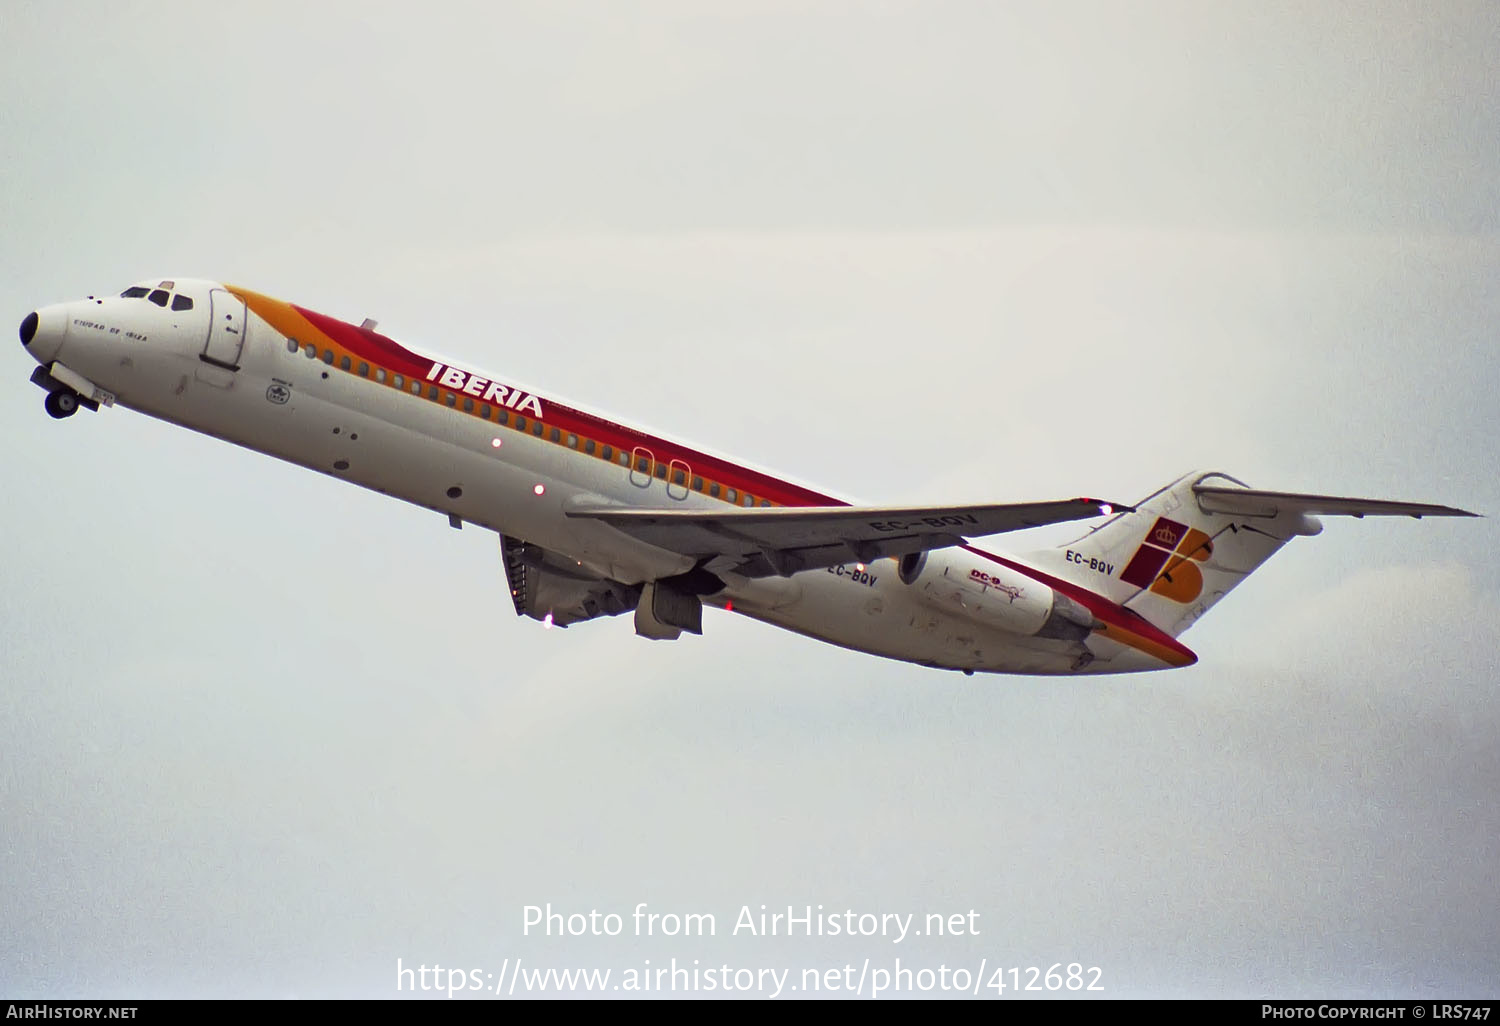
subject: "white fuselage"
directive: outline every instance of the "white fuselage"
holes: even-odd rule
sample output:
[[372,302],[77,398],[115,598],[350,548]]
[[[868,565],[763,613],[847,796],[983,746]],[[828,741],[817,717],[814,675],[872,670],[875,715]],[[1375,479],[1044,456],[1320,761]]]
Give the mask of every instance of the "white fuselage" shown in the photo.
[[[575,561],[592,574],[632,585],[691,571],[692,560],[639,541],[602,522],[565,516],[571,503],[610,504],[658,508],[718,508],[734,495],[732,463],[712,458],[727,489],[711,496],[699,481],[705,463],[670,448],[653,454],[671,473],[638,473],[617,443],[615,459],[588,452],[569,421],[555,441],[553,410],[577,412],[536,393],[452,373],[442,385],[445,364],[422,357],[424,373],[375,377],[360,356],[326,342],[326,331],[362,332],[341,322],[296,320],[309,312],[212,281],[171,281],[172,302],[193,306],[179,311],[145,298],[100,298],[44,308],[28,350],[44,368],[55,363],[111,395],[119,404],[531,543]],[[972,549],[933,550],[913,584],[901,581],[893,558],[755,580],[727,573],[725,589],[703,601],[849,648],[932,666],[1010,673],[1122,672],[1162,668],[1163,660],[1098,633],[1078,641],[1028,636],[1047,611],[1026,606],[1058,581],[1026,567]],[[778,495],[770,479],[746,470],[738,491]],[[673,445],[601,420],[641,441],[631,453]],[[773,504],[817,504],[792,497]],[[509,403],[507,424],[495,420]]]

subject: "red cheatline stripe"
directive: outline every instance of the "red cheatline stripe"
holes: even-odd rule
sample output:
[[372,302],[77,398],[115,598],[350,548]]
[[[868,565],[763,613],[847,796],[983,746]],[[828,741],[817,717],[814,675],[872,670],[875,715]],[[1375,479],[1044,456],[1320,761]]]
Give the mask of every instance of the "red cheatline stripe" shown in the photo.
[[[1175,665],[1190,665],[1197,662],[1196,654],[1136,612],[1113,602],[1076,584],[969,545],[964,545],[965,550],[988,559],[1040,582],[1084,606],[1096,618],[1107,625],[1140,637],[1153,645],[1158,646],[1182,661]],[[1126,639],[1116,638],[1124,643],[1129,643]]]
[[294,308],[333,340],[361,358],[409,377],[424,378],[434,362],[406,349],[388,338],[368,329],[364,329],[292,303]]
[[[650,434],[574,409],[537,393],[544,412],[542,423],[627,451],[641,446],[651,450],[654,459],[665,464],[676,459],[687,464],[691,473],[785,506],[845,506],[843,501]],[[385,336],[293,304],[294,309],[337,344],[366,361],[425,382],[435,360],[409,350]]]

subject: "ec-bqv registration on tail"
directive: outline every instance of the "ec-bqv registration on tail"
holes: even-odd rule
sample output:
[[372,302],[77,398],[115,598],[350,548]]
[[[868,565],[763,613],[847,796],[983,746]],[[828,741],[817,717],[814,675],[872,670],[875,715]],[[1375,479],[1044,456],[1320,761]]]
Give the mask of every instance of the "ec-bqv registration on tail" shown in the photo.
[[[207,280],[146,281],[113,296],[48,306],[24,317],[20,330],[52,417],[119,404],[438,511],[454,525],[475,524],[500,534],[501,562],[518,613],[558,626],[630,612],[638,634],[661,640],[703,631],[703,605],[732,611],[853,649],[934,667],[1025,674],[1114,673],[1184,666],[1197,661],[1179,635],[1291,538],[1320,532],[1319,515],[1473,516],[1446,506],[1252,490],[1222,473],[1190,473],[1130,507],[1094,498],[956,507],[860,507],[572,407],[508,379],[421,355],[378,333],[372,320],[358,326],[250,291]],[[1069,545],[1014,555],[991,552],[972,539],[1045,524],[1106,518]]]

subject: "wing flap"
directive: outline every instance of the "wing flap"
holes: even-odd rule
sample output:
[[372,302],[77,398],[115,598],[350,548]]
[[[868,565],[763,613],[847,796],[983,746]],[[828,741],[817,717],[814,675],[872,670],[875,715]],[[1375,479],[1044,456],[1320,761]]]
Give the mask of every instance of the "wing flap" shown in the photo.
[[1432,504],[1257,490],[1243,488],[1199,485],[1193,488],[1203,512],[1209,513],[1270,518],[1285,513],[1293,514],[1346,516],[1475,517],[1479,514],[1452,507]]

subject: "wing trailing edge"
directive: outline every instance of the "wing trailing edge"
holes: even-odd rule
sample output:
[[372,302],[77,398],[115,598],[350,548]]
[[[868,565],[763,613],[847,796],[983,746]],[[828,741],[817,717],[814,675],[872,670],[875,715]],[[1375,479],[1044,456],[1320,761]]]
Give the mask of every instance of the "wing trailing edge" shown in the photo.
[[1131,508],[1088,497],[1067,500],[1013,504],[927,507],[789,507],[699,510],[577,505],[565,510],[567,516],[597,520],[652,545],[752,577],[783,576],[853,561],[868,561],[963,544],[968,538],[1096,517]]

